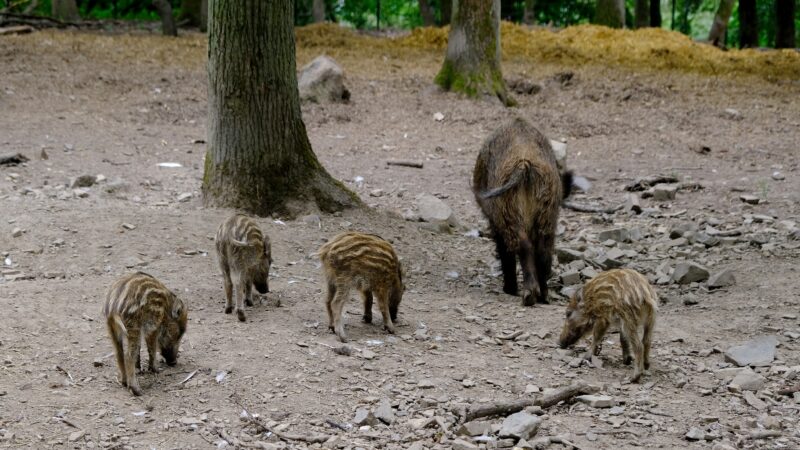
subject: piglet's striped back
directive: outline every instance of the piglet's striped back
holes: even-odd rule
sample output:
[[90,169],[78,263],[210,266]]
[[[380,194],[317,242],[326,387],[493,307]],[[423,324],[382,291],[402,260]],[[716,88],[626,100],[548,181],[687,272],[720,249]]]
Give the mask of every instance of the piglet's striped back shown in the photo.
[[140,314],[146,306],[158,308],[169,311],[175,295],[153,276],[142,272],[137,272],[120,278],[112,285],[107,294],[106,302],[103,309],[103,314],[107,317],[117,315],[123,318],[128,318]]
[[264,235],[253,219],[243,214],[235,214],[223,222],[218,229],[215,240],[218,244],[226,242],[229,240],[234,240],[253,244],[254,243],[258,244],[264,241]]

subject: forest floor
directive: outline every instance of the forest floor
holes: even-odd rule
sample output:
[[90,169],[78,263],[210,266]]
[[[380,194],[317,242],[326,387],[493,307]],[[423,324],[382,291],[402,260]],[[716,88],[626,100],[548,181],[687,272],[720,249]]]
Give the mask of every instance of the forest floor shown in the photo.
[[[800,382],[800,301],[798,275],[800,204],[800,83],[751,76],[726,78],[675,72],[555,65],[519,57],[503,60],[505,77],[540,83],[540,93],[516,96],[520,107],[506,110],[495,99],[471,101],[431,87],[443,55],[430,51],[346,53],[318,46],[298,49],[299,66],[328,50],[345,69],[353,100],[343,105],[303,105],[303,115],[314,150],[326,168],[362,197],[372,209],[292,219],[258,219],[273,241],[272,291],[248,310],[245,324],[223,313],[224,295],[212,239],[218,224],[234,211],[203,208],[200,190],[206,134],[205,36],[190,33],[173,40],[145,34],[113,35],[64,32],[40,32],[0,39],[0,154],[21,152],[30,162],[0,169],[0,448],[304,448],[469,448],[471,438],[457,435],[459,409],[478,403],[536,397],[536,392],[583,381],[597,385],[616,407],[603,409],[572,401],[531,412],[540,415],[539,444],[566,439],[579,448],[799,448],[800,399],[776,392]],[[492,241],[474,233],[486,227],[470,191],[471,170],[482,142],[496,127],[519,114],[554,139],[567,141],[570,168],[593,181],[592,189],[573,202],[611,206],[624,202],[624,186],[642,176],[664,174],[704,188],[679,190],[674,200],[641,199],[644,213],[593,214],[562,210],[558,247],[582,251],[581,260],[554,266],[554,303],[525,309],[517,298],[503,294]],[[654,281],[661,300],[650,369],[639,385],[624,382],[632,370],[622,364],[619,344],[609,335],[598,368],[580,361],[578,349],[560,350],[555,343],[565,314],[560,275],[610,258],[640,270]],[[101,310],[106,289],[117,277],[139,269],[155,275],[190,304],[189,324],[177,366],[139,378],[145,394],[136,398],[120,386]],[[347,332],[356,351],[348,357],[332,351],[340,343],[327,331],[322,275],[313,253],[330,237],[349,229],[376,233],[392,241],[408,274],[396,336],[360,321],[360,303],[354,299],[347,307]],[[449,205],[461,227],[448,234],[402,218],[422,194],[436,195]],[[777,340],[776,358],[753,370],[732,369],[723,354],[731,347],[765,334]],[[735,275],[734,285],[712,291],[703,281],[685,285],[670,282],[669,272],[684,260],[700,264],[714,274],[729,268]],[[359,407],[394,416],[391,424],[353,425]],[[495,417],[481,446],[489,449],[514,444],[495,435],[503,417]],[[599,241],[599,233],[620,226],[633,233],[634,242]],[[69,188],[72,177],[102,174],[105,179],[89,188]],[[284,437],[283,441],[242,419],[243,409]],[[423,169],[385,165],[392,158],[424,161]],[[749,379],[748,390],[730,381],[736,374]],[[304,444],[320,435],[330,436],[326,444]],[[757,206],[740,201],[742,194],[759,198]],[[178,168],[159,168],[161,162],[178,162]]]

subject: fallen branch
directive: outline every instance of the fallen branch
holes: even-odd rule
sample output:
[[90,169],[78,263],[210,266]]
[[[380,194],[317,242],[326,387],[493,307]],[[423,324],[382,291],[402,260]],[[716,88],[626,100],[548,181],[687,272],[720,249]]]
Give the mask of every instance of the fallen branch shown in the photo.
[[19,25],[28,25],[38,29],[49,28],[67,28],[71,27],[80,28],[98,28],[102,26],[102,23],[94,21],[70,22],[62,21],[51,17],[7,12],[0,12],[0,27]]
[[563,202],[562,205],[564,208],[580,212],[595,213],[612,214],[624,208],[624,205],[619,205],[615,207],[603,207],[588,205],[583,205],[577,204],[570,202]]
[[776,430],[764,430],[762,431],[755,431],[750,433],[746,438],[756,440],[774,438],[783,436],[781,432]]
[[4,27],[0,28],[0,36],[13,35],[33,33],[36,29],[28,25],[17,25],[15,26]]
[[637,179],[633,182],[625,186],[625,190],[631,192],[644,191],[657,184],[666,183],[674,183],[678,181],[678,177],[669,175],[652,175]]
[[199,370],[195,370],[192,372],[181,381],[178,383],[179,385],[184,384],[194,377],[198,371]]
[[27,157],[19,153],[15,154],[8,154],[0,155],[0,165],[17,165],[29,161]]
[[257,418],[250,414],[242,405],[237,402],[237,404],[243,411],[243,413],[240,417],[244,420],[255,426],[259,429],[259,432],[268,432],[283,440],[292,441],[298,441],[305,442],[310,444],[326,442],[331,436],[317,433],[306,435],[302,435],[290,433],[279,432],[274,430],[269,427],[259,418]]
[[562,388],[556,389],[551,392],[532,399],[523,399],[506,402],[497,402],[486,404],[478,405],[469,409],[464,415],[464,422],[468,422],[479,418],[493,416],[506,416],[520,411],[530,406],[539,406],[543,408],[547,408],[572,398],[576,396],[595,393],[599,391],[600,387],[591,385],[583,382],[579,382]]
[[400,166],[423,169],[424,164],[421,162],[415,161],[399,160],[389,160],[386,164],[390,166]]
[[560,444],[566,446],[575,450],[582,450],[582,448],[561,436],[551,436],[547,438],[551,444]]

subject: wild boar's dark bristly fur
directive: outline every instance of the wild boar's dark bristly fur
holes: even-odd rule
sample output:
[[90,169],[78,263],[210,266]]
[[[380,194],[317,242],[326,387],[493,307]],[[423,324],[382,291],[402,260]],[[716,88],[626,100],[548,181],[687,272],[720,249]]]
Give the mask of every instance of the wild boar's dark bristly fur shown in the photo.
[[516,260],[518,256],[523,274],[523,305],[532,306],[536,301],[547,302],[547,281],[550,275],[560,203],[571,191],[572,173],[560,174],[552,148],[547,138],[523,119],[518,118],[496,130],[484,143],[477,159],[473,174],[473,189],[477,202],[489,222],[501,264],[504,278],[504,292],[513,295],[519,295],[516,274]]
[[188,310],[184,303],[153,276],[140,272],[121,277],[109,289],[103,311],[116,356],[120,383],[129,388],[134,395],[142,394],[136,375],[136,368],[140,368],[140,352],[141,338],[145,340],[149,355],[148,369],[152,372],[156,372],[155,357],[159,350],[169,366],[176,365],[180,341],[187,327]]
[[236,311],[239,321],[245,321],[244,304],[252,306],[252,290],[253,286],[260,294],[266,294],[269,290],[268,278],[272,261],[271,252],[271,243],[269,237],[263,233],[253,219],[241,214],[236,214],[227,219],[219,226],[215,239],[217,253],[223,277],[226,299],[225,314],[233,313],[233,290],[236,289]]
[[397,318],[398,309],[404,291],[401,266],[393,247],[379,236],[355,232],[346,232],[338,235],[320,248],[318,253],[324,269],[328,289],[326,303],[330,329],[335,332],[342,342],[346,342],[342,312],[353,288],[361,292],[364,304],[364,312],[363,319],[365,323],[371,323],[373,297],[377,298],[378,305],[382,315],[385,329],[390,333],[394,333],[395,329],[394,322]]
[[599,355],[602,338],[610,325],[618,326],[620,331],[620,340],[625,364],[636,363],[631,382],[637,382],[650,364],[649,357],[658,302],[656,293],[646,278],[632,269],[613,269],[599,274],[589,281],[573,295],[566,309],[566,317],[558,344],[563,348],[567,348],[592,330],[593,337],[591,346],[585,357]]

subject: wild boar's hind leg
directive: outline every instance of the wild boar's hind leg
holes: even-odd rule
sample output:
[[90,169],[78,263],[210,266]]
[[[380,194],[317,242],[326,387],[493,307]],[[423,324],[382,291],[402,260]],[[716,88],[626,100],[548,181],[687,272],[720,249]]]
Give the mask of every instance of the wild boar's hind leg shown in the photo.
[[329,280],[327,284],[327,289],[326,308],[328,316],[329,324],[329,329],[334,332],[334,323],[332,307],[332,303],[336,293],[337,288],[334,282]]
[[644,370],[644,354],[642,341],[638,333],[637,327],[635,325],[623,324],[621,329],[621,333],[625,333],[625,336],[629,343],[634,359],[634,373],[630,381],[634,383],[638,382]]
[[245,294],[244,301],[246,306],[251,307],[253,306],[252,295],[253,287],[253,283],[249,281],[248,280],[245,284],[244,289]]
[[649,358],[651,345],[652,341],[652,336],[655,325],[655,314],[651,311],[646,322],[644,327],[643,338],[643,366],[645,370],[650,369],[650,362]]
[[127,387],[127,373],[125,363],[125,356],[123,348],[123,342],[124,336],[122,331],[115,322],[113,315],[107,318],[107,323],[108,331],[112,341],[116,358],[118,370],[119,370],[119,380],[120,384]]
[[334,330],[341,342],[346,342],[347,338],[344,329],[344,323],[342,317],[344,306],[347,300],[349,299],[350,291],[349,287],[338,286],[331,305],[333,320]]
[[629,365],[632,363],[633,359],[630,353],[630,346],[624,332],[620,331],[620,344],[622,349],[623,357],[623,362],[625,365]]
[[535,258],[535,251],[531,242],[527,236],[522,235],[520,238],[520,245],[519,254],[520,262],[523,274],[523,289],[521,293],[522,297],[523,306],[533,306],[540,295],[540,288],[537,279],[537,268]]
[[513,295],[518,295],[518,290],[516,268],[516,257],[513,252],[509,251],[505,242],[501,234],[495,229],[493,233],[497,251],[498,257],[500,260],[504,283],[503,286],[503,290],[506,294]]
[[552,236],[546,237],[540,236],[534,249],[535,260],[536,276],[539,286],[539,295],[537,299],[538,303],[549,303],[548,298],[548,282],[552,269],[552,258],[554,247],[554,240]]
[[156,359],[155,359],[158,349],[157,343],[158,341],[158,332],[154,330],[145,333],[145,340],[148,352],[148,370],[153,373],[158,373],[158,369],[156,367]]
[[236,287],[236,311],[238,320],[244,322],[246,318],[244,311],[244,298],[249,287],[245,281],[241,277],[241,275],[235,276],[234,284]]
[[593,332],[592,343],[584,358],[590,360],[592,356],[596,356],[599,355],[602,343],[602,340],[606,332],[609,325],[607,321],[602,319],[598,319],[594,325]]
[[364,309],[364,313],[362,318],[364,323],[371,324],[372,322],[373,293],[368,290],[363,290],[362,293]]
[[231,280],[230,270],[226,266],[225,264],[222,264],[222,269],[226,300],[225,314],[229,314],[233,312],[233,284]]
[[137,380],[135,370],[135,364],[138,357],[139,359],[141,339],[139,330],[128,330],[128,343],[125,361],[126,376],[128,382],[128,386],[134,395],[138,396],[142,394],[142,391]]
[[378,302],[381,313],[383,318],[384,324],[384,329],[391,334],[395,334],[395,328],[390,314],[389,307],[389,303],[390,299],[388,291],[384,289],[377,294],[380,296]]

